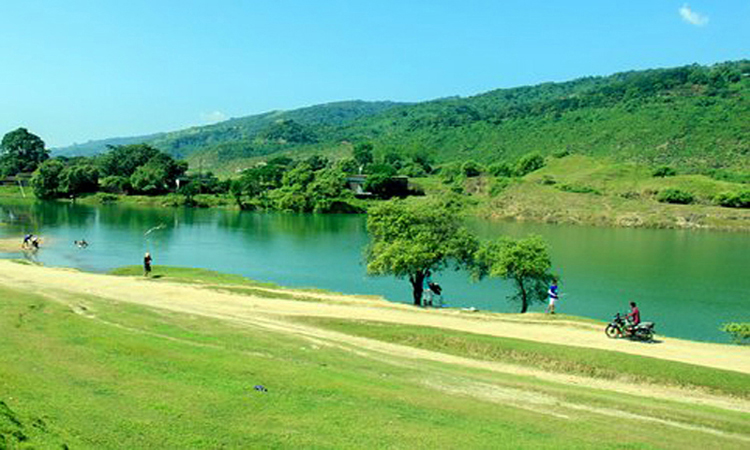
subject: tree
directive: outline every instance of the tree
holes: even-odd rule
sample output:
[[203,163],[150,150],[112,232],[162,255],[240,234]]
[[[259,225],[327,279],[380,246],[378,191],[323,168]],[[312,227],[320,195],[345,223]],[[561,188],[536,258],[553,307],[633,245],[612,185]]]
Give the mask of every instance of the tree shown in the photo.
[[477,280],[488,276],[509,279],[514,282],[517,292],[510,298],[521,302],[521,313],[525,313],[532,302],[544,302],[546,297],[548,283],[554,278],[550,272],[551,263],[546,244],[540,236],[531,236],[525,239],[517,240],[505,237],[483,244],[476,253],[474,261],[473,274]]
[[78,164],[69,166],[64,168],[60,175],[60,192],[67,195],[74,196],[84,193],[92,193],[97,191],[99,187],[99,173],[97,167],[89,164]]
[[116,176],[131,177],[138,167],[145,165],[148,161],[159,154],[159,150],[147,144],[134,144],[123,146],[109,146],[110,151],[99,157],[99,164],[104,176]]
[[545,160],[540,154],[536,153],[531,153],[533,154],[528,154],[522,157],[518,162],[515,169],[515,174],[520,177],[522,177],[532,172],[542,168],[545,164]]
[[373,163],[374,159],[373,154],[373,144],[369,143],[361,143],[356,145],[353,150],[353,157],[357,164],[361,167],[365,167]]
[[455,207],[440,201],[418,202],[410,202],[402,200],[392,200],[371,208],[368,214],[367,225],[371,241],[366,250],[367,272],[372,275],[392,275],[398,278],[407,278],[411,284],[414,304],[420,307],[423,290],[423,284],[427,271],[437,272],[451,266],[457,267],[468,266],[477,246],[476,238],[463,227]]
[[37,136],[31,133],[25,128],[19,128],[5,134],[0,145],[0,176],[14,175],[20,172],[33,172],[43,162],[49,158],[49,151],[45,149],[45,144],[43,140]]
[[35,197],[42,199],[51,199],[57,197],[59,193],[60,181],[60,176],[64,168],[63,163],[54,159],[48,160],[41,164],[34,173],[31,180],[31,184]]

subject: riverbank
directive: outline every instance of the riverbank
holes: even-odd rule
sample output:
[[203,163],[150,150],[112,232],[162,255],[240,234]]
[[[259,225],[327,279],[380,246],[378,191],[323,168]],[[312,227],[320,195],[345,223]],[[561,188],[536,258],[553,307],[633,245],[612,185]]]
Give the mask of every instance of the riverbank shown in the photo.
[[[0,402],[17,420],[11,424],[32,443],[66,442],[71,446],[183,446],[194,447],[301,446],[423,448],[494,448],[511,441],[519,448],[606,448],[610,444],[678,448],[693,446],[740,448],[750,442],[750,397],[750,348],[662,338],[655,345],[606,339],[598,323],[566,317],[420,309],[377,299],[264,285],[238,277],[191,269],[154,268],[154,277],[101,275],[0,260],[0,305],[4,329],[14,330],[0,336]],[[40,416],[44,427],[31,426]]]
[[[437,176],[415,179],[411,182],[429,196],[455,195],[455,190],[460,190],[462,195],[455,197],[462,200],[466,214],[484,219],[626,228],[713,230],[750,232],[750,209],[722,207],[716,204],[715,198],[722,193],[735,193],[750,190],[747,184],[716,180],[703,175],[678,175],[666,177],[653,177],[650,167],[633,164],[618,163],[577,155],[549,159],[546,166],[522,178],[500,178],[484,175],[446,184]],[[189,199],[183,195],[171,194],[155,196],[133,195],[119,195],[100,192],[70,200],[56,200],[88,205],[116,204],[155,207],[185,207],[238,209],[235,199],[229,194],[196,194]],[[0,200],[32,204],[35,200],[28,187],[22,193],[21,188],[13,186],[0,186]],[[658,201],[658,193],[668,189],[689,193],[695,198],[692,204],[671,204]],[[363,202],[358,206],[365,210],[368,202]]]

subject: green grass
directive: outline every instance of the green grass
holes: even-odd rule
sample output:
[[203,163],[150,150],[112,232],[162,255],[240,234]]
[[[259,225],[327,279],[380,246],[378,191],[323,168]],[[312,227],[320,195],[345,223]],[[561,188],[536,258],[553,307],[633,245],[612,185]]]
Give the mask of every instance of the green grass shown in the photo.
[[[687,411],[672,404],[546,383],[527,378],[452,368],[434,363],[413,365],[391,364],[290,336],[189,315],[161,311],[94,298],[67,297],[62,293],[46,292],[44,297],[0,287],[0,410],[0,448],[118,448],[597,448],[742,448],[737,439],[688,430],[677,431],[657,423],[621,418],[614,427],[611,417],[581,410],[567,411],[573,417],[546,415],[545,410],[560,408],[555,402],[535,410],[517,402],[494,401],[466,392],[439,391],[425,384],[425,380],[460,387],[470,379],[508,389],[538,389],[563,401],[584,400],[594,406],[642,410],[699,426],[710,426],[736,433],[750,433],[746,415],[697,406]],[[254,385],[264,385],[269,392],[254,391]]]
[[[206,269],[168,266],[154,266],[149,278],[155,281],[166,281],[190,284],[201,284],[211,289],[249,295],[258,295],[268,298],[291,299],[303,301],[320,301],[320,299],[312,296],[300,294],[307,293],[336,294],[332,292],[317,288],[297,288],[291,289],[282,287],[274,283],[257,281],[238,275],[223,273]],[[109,274],[119,276],[143,276],[143,268],[139,266],[125,266],[111,270]]]
[[566,373],[596,378],[613,379],[696,388],[750,399],[750,376],[741,373],[622,353],[483,335],[435,328],[366,321],[305,317],[298,320],[349,334],[476,359],[505,362],[538,368],[557,373]]

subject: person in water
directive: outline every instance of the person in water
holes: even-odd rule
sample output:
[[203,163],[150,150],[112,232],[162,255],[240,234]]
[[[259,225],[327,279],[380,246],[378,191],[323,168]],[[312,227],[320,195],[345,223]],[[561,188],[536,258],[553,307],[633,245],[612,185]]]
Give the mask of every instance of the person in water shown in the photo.
[[557,281],[553,279],[550,287],[548,291],[549,301],[548,308],[547,306],[546,313],[555,314],[555,306],[557,301],[559,297],[558,290]]
[[151,271],[151,266],[152,258],[149,252],[146,252],[144,258],[143,262],[144,268],[144,277],[148,277]]
[[75,245],[80,248],[85,248],[89,245],[87,241],[86,240],[82,240],[80,241],[76,240],[75,242],[74,240],[74,245]]

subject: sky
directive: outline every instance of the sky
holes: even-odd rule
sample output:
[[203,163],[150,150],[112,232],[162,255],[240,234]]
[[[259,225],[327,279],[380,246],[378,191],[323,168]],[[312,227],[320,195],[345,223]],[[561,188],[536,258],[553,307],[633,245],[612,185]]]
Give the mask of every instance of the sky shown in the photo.
[[415,102],[456,95],[467,96],[492,90],[632,70],[750,59],[750,0],[693,1],[651,0],[610,1],[598,0],[370,0],[271,0],[126,0],[0,0],[0,135],[23,126],[54,147],[112,137],[132,136],[180,129],[273,110],[285,110],[342,100],[385,100]]

